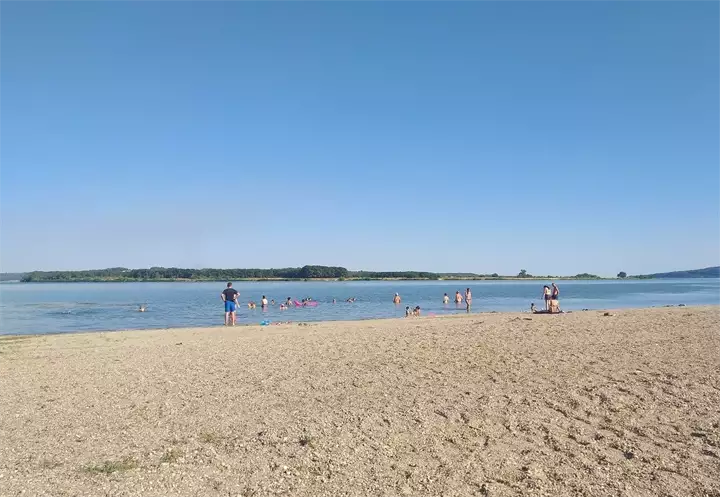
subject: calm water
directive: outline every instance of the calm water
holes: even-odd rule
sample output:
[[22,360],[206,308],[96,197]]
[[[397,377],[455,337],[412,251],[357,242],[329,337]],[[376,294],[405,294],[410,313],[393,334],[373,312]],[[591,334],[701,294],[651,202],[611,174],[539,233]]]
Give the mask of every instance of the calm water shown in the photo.
[[[59,283],[37,284],[0,283],[0,334],[60,333],[87,330],[115,330],[218,325],[223,321],[223,308],[219,296],[224,287],[223,283]],[[526,311],[531,301],[541,306],[542,282],[480,282],[438,281],[427,282],[239,282],[234,285],[241,292],[238,322],[259,324],[261,320],[280,321],[315,321],[402,317],[405,305],[420,305],[424,314],[451,314],[465,311],[464,306],[442,305],[443,292],[452,297],[456,291],[471,287],[473,292],[473,312],[502,311]],[[662,306],[672,304],[700,305],[720,303],[720,279],[694,279],[688,280],[604,281],[560,281],[561,305],[564,310]],[[307,296],[319,302],[318,307],[281,310],[277,306],[288,297],[300,300]],[[279,304],[267,310],[249,310],[245,304],[250,300],[259,302],[263,294]],[[403,304],[397,307],[390,302],[395,291],[403,297]],[[140,304],[148,304],[147,312],[136,312]],[[345,299],[355,296],[356,303],[346,303]],[[331,304],[334,297],[339,302]]]

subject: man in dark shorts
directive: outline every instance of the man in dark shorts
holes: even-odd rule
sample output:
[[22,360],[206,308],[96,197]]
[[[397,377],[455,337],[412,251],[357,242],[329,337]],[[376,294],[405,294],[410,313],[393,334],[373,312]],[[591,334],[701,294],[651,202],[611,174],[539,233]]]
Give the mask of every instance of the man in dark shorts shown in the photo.
[[238,291],[232,288],[232,283],[228,281],[227,287],[221,294],[221,299],[223,300],[225,308],[225,324],[227,327],[230,323],[233,327],[236,322],[236,307],[238,304],[237,299],[239,295]]

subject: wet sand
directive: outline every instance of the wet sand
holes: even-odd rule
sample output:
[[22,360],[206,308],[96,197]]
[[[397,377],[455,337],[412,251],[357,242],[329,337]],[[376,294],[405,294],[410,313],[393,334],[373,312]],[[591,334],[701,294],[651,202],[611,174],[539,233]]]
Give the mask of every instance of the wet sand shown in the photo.
[[564,315],[498,314],[277,326],[143,331],[0,338],[0,495],[225,496],[259,496],[279,494],[298,496],[469,496],[547,495],[552,496],[720,496],[720,307],[699,307],[575,313]]

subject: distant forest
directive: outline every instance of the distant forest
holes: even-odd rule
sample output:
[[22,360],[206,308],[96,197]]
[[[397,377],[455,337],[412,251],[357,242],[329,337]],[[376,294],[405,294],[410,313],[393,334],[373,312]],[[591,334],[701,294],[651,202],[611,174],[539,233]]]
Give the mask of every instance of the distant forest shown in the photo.
[[[350,271],[343,267],[307,265],[300,268],[250,269],[191,269],[154,267],[147,269],[131,269],[119,267],[95,270],[69,271],[38,271],[22,274],[20,279],[24,282],[80,282],[103,281],[217,281],[248,280],[301,280],[322,279],[345,280],[349,279],[358,280],[404,279],[411,280],[470,279],[506,279],[561,278],[552,276],[533,276],[523,269],[515,276],[502,276],[496,273],[490,274],[460,273],[439,273],[419,271]],[[578,279],[601,279],[595,275],[584,273],[570,277]]]
[[[439,273],[419,271],[393,271],[389,272],[367,271],[350,271],[343,267],[308,265],[298,268],[260,269],[191,269],[154,267],[147,269],[130,269],[121,267],[93,270],[69,271],[37,271],[26,273],[0,273],[0,281],[47,282],[112,282],[135,281],[222,281],[245,280],[305,280],[320,279],[343,280],[371,280],[394,279],[421,280],[457,280],[461,279],[474,280],[537,279],[551,280],[556,279],[604,279],[594,274],[583,273],[572,276],[544,276],[532,275],[523,269],[516,275],[504,276],[497,273],[489,274],[463,273]],[[720,266],[701,269],[644,275],[629,276],[622,272],[618,273],[618,279],[691,278],[720,278]]]
[[43,272],[37,271],[24,274],[20,281],[26,282],[73,281],[151,281],[176,280],[215,281],[253,279],[269,279],[292,280],[319,279],[389,279],[393,278],[406,279],[439,279],[440,275],[435,273],[408,271],[404,272],[370,272],[366,271],[352,272],[342,267],[320,266],[308,266],[300,268],[259,269],[192,269],[153,267],[148,269],[140,269],[114,268],[95,270],[73,271],[59,271]]

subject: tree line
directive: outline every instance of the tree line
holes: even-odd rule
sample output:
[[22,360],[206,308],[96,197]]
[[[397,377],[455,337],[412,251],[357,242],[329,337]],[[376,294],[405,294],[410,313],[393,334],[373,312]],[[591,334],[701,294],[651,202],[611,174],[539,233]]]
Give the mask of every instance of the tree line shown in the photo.
[[349,278],[372,279],[394,278],[419,279],[439,279],[440,275],[435,273],[411,271],[401,272],[392,272],[350,271],[343,267],[307,265],[299,268],[246,269],[198,269],[154,267],[147,269],[112,268],[95,270],[67,271],[36,271],[25,274],[21,281],[26,282],[61,282],[84,281],[147,281],[168,280],[225,281],[248,279],[344,279]]

